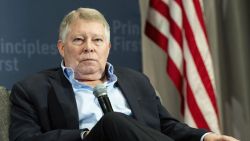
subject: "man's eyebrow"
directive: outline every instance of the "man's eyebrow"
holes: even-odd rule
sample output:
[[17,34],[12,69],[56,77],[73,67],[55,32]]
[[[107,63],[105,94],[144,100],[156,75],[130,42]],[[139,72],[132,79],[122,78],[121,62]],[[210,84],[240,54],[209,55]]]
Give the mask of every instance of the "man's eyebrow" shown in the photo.
[[106,37],[104,35],[100,34],[93,34],[93,36],[104,37]]

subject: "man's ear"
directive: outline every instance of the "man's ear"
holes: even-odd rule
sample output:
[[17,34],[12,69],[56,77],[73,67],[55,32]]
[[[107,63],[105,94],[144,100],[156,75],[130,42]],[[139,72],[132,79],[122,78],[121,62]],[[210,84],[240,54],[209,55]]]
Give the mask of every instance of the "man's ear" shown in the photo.
[[58,40],[57,45],[58,50],[60,54],[62,57],[63,59],[64,57],[64,44],[62,40]]

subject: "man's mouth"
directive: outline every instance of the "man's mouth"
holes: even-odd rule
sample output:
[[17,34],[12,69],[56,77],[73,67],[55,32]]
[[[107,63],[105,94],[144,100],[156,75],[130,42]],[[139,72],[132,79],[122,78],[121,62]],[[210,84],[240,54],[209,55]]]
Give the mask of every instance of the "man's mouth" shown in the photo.
[[89,61],[98,61],[96,59],[88,58],[86,59],[82,59],[81,62],[84,61],[82,62]]

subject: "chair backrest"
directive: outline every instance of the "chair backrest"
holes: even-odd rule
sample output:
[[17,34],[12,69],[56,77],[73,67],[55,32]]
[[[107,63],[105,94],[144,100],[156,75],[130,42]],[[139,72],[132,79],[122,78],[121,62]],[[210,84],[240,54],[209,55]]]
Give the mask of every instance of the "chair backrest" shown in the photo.
[[8,133],[10,120],[10,114],[9,116],[10,110],[10,105],[9,96],[10,94],[8,90],[7,92],[7,89],[1,86],[0,87],[0,141],[9,141]]

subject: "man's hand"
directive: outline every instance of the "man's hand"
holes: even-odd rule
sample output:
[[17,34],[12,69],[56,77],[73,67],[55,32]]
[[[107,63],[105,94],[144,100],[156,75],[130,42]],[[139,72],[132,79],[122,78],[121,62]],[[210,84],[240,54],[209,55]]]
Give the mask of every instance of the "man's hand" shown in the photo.
[[204,141],[240,141],[230,136],[216,134],[214,133],[210,133],[208,134],[204,137]]

